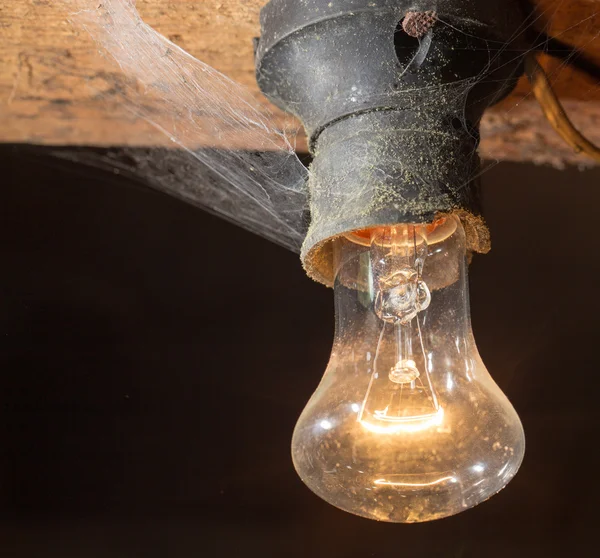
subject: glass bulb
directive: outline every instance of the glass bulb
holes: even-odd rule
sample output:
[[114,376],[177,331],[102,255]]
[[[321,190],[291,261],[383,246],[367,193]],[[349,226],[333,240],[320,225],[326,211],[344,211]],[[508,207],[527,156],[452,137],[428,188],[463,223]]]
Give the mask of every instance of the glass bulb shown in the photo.
[[429,225],[399,225],[351,234],[334,242],[336,337],[327,371],[296,425],[292,446],[293,461],[300,477],[319,497],[344,510],[367,518],[393,522],[421,522],[449,516],[479,504],[503,488],[517,472],[523,458],[525,446],[524,433],[517,413],[488,373],[478,353],[472,333],[469,313],[465,237],[461,222],[452,215]]

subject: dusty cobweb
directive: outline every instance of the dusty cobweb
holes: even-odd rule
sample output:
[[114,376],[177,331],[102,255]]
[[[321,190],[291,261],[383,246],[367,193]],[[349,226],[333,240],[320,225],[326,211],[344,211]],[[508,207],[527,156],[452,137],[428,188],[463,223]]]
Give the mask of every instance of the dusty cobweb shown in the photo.
[[[267,109],[259,104],[248,90],[206,64],[196,59],[141,21],[133,0],[70,0],[72,23],[90,34],[104,53],[114,61],[127,79],[121,81],[121,104],[128,110],[149,122],[159,134],[166,136],[173,145],[173,149],[131,150],[113,154],[109,158],[87,157],[87,163],[111,167],[143,177],[149,185],[200,206],[294,251],[299,251],[305,231],[306,185],[307,170],[296,155],[290,134],[274,125]],[[234,148],[240,137],[254,148],[252,152]],[[80,153],[70,155],[80,160],[86,156]]]

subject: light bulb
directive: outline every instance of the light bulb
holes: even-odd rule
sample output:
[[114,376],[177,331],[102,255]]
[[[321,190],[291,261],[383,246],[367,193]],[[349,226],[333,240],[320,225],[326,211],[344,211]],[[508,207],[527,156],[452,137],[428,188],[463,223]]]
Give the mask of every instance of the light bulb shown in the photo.
[[449,516],[479,504],[506,486],[520,466],[526,448],[523,429],[517,413],[490,376],[480,358],[472,334],[469,312],[465,236],[460,220],[452,215],[429,225],[402,225],[359,232],[334,241],[336,336],[327,371],[296,425],[292,446],[293,461],[300,478],[320,497],[343,510],[372,519],[394,522],[421,522]]

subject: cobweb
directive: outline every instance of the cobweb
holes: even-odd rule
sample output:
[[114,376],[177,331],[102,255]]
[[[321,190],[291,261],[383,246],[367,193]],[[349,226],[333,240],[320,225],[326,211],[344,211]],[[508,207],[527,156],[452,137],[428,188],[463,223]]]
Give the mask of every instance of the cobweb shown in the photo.
[[[71,22],[87,31],[127,78],[120,91],[123,105],[172,141],[173,149],[126,150],[101,160],[86,161],[133,173],[152,186],[200,206],[294,251],[299,251],[307,229],[307,170],[295,154],[291,132],[277,127],[267,109],[245,88],[187,53],[145,24],[136,10],[134,0],[66,0],[72,7]],[[524,56],[528,53],[514,47],[526,33],[533,50],[543,50],[562,60],[549,77],[553,80],[566,65],[578,67],[600,83],[600,70],[577,49],[561,42],[561,35],[550,37],[545,33],[558,3],[540,3],[542,10],[531,11],[511,41],[503,43],[486,42],[491,66],[500,56],[505,61]],[[464,108],[469,91],[481,80],[487,78],[483,75],[453,85],[452,105],[459,111]],[[588,26],[597,20],[598,10],[576,25]],[[596,97],[598,85],[593,85],[582,96]],[[239,145],[254,145],[253,153],[235,148]],[[492,160],[482,169],[483,173],[497,162]],[[599,28],[590,35],[594,41],[600,33]],[[440,20],[439,24],[451,26],[450,22]],[[508,108],[505,113],[508,117],[514,108]],[[84,156],[76,153],[75,158],[80,161]],[[597,0],[585,0],[595,5]]]
[[[134,0],[68,0],[73,9],[71,16],[72,23],[85,29],[114,61],[126,77],[121,90],[122,104],[136,115],[144,119],[172,142],[174,148],[148,151],[128,150],[104,160],[87,156],[86,162],[130,172],[146,178],[150,186],[169,193],[219,215],[292,250],[299,251],[306,229],[306,168],[298,158],[286,131],[275,128],[268,110],[260,105],[248,90],[189,54],[144,23],[136,10]],[[233,149],[241,136],[255,149],[251,152]],[[73,156],[82,161],[81,153]]]

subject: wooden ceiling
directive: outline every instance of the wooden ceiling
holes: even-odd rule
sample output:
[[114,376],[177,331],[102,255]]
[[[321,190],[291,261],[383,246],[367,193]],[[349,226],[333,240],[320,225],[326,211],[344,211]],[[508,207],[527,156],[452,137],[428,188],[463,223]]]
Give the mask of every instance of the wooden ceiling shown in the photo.
[[[119,76],[113,65],[99,54],[97,48],[85,31],[75,28],[68,21],[69,11],[64,2],[52,0],[0,0],[0,141],[66,145],[145,145],[164,142],[147,123],[124,110],[116,94],[111,94]],[[145,21],[182,48],[250,89],[263,106],[268,106],[257,88],[254,77],[252,38],[259,34],[258,13],[265,0],[138,0],[138,10]],[[531,95],[526,81],[522,80],[512,96],[488,112],[482,125],[482,152],[485,158],[558,164],[587,163],[586,159],[573,153],[548,126]],[[585,58],[600,66],[600,0],[534,0],[540,15],[536,27],[585,53]],[[544,56],[543,62],[550,73],[557,92],[576,125],[595,142],[600,143],[600,83],[586,73]],[[298,137],[299,149],[305,146],[304,138]],[[253,149],[250,142],[239,147]]]

